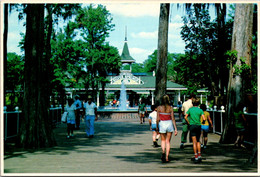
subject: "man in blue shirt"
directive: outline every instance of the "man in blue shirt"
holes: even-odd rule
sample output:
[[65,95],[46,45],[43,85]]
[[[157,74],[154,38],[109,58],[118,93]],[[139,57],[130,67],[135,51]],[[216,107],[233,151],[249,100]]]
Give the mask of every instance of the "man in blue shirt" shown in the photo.
[[75,97],[75,102],[74,103],[76,107],[76,125],[75,129],[78,130],[80,129],[80,109],[82,108],[82,104],[80,100],[79,101],[79,97],[77,94]]

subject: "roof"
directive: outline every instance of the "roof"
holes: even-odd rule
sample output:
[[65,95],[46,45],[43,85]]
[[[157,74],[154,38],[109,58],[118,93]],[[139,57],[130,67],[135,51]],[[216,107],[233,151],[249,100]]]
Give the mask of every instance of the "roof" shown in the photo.
[[[156,77],[152,76],[139,76],[142,81],[142,84],[125,84],[126,90],[155,90],[155,87]],[[167,90],[187,90],[187,88],[182,85],[169,81],[167,81]],[[121,84],[112,84],[108,83],[105,87],[105,90],[120,90],[121,88]],[[106,78],[109,80],[111,80],[111,76],[110,76]]]
[[130,55],[127,43],[127,41],[125,41],[121,57],[121,62],[124,63],[132,63],[136,61],[130,56]]

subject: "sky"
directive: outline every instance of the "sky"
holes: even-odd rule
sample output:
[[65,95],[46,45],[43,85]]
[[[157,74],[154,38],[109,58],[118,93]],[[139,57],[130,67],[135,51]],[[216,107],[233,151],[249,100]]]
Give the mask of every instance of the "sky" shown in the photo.
[[[148,57],[150,55],[157,49],[158,39],[158,31],[159,21],[160,5],[158,2],[126,3],[115,2],[108,4],[102,3],[107,9],[110,12],[113,19],[112,23],[116,25],[113,32],[112,30],[108,39],[107,40],[110,44],[110,45],[114,46],[119,50],[119,54],[121,55],[124,43],[125,38],[125,34],[127,34],[127,41],[129,49],[130,55],[135,59],[136,63],[143,63]],[[168,52],[173,53],[184,53],[185,45],[184,41],[181,39],[180,32],[183,25],[182,18],[185,12],[181,3],[179,8],[177,9],[177,3],[171,4],[170,11],[170,19],[168,37]],[[18,45],[21,40],[20,32],[25,33],[24,21],[18,21],[18,13],[13,10],[9,17],[8,47],[8,52],[15,52],[20,55],[22,54]]]

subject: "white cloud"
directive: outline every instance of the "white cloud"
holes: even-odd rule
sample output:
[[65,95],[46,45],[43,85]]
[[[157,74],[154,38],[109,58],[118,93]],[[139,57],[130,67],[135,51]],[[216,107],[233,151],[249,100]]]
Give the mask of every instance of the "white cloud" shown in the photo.
[[156,39],[158,36],[158,31],[153,31],[155,32],[140,32],[136,34],[137,33],[131,33],[131,35],[133,38],[137,38],[152,39]]
[[158,3],[153,3],[149,2],[151,3],[117,3],[103,4],[107,7],[106,8],[111,12],[109,13],[121,15],[129,17],[135,17],[148,16],[157,17],[159,16],[160,4]]

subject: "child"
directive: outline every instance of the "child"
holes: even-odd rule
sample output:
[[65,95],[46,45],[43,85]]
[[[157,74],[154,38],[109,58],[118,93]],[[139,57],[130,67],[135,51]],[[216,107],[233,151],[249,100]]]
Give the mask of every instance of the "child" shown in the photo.
[[157,142],[158,142],[158,140],[160,136],[159,132],[156,131],[156,125],[157,113],[157,109],[155,105],[152,105],[151,107],[152,111],[149,115],[149,118],[150,130],[152,130],[153,136],[152,135],[153,142],[153,146],[156,147],[160,147]]
[[[187,112],[185,116],[185,119],[190,127],[190,132],[192,139],[193,143],[193,147],[195,158],[194,162],[196,163],[200,163],[202,161],[201,154],[201,146],[200,142],[201,128],[201,123],[200,118],[202,115],[202,118],[205,122],[204,111],[199,108],[198,107],[199,103],[199,99],[194,99],[192,103],[193,105]],[[189,120],[188,118],[189,115]]]
[[[201,146],[202,147],[205,149],[206,149],[206,147],[208,139],[207,134],[208,136],[209,128],[209,122],[211,126],[212,129],[213,127],[212,120],[211,120],[209,112],[206,111],[206,106],[205,104],[201,104],[200,108],[203,110],[205,118],[205,120],[204,122],[202,116],[201,119],[201,143],[202,141]],[[203,144],[204,141],[204,146]]]
[[69,139],[69,138],[74,136],[73,133],[73,131],[75,127],[75,123],[76,115],[75,117],[76,109],[76,105],[72,103],[74,103],[73,99],[68,99],[68,105],[64,108],[66,109],[64,110],[68,112],[67,119],[67,133],[68,131],[67,139]]
[[242,147],[246,147],[243,145],[245,130],[245,125],[247,125],[247,122],[243,112],[243,104],[241,103],[240,102],[234,110],[234,116],[235,126],[237,133],[237,139],[235,143],[234,142],[234,146]]

